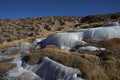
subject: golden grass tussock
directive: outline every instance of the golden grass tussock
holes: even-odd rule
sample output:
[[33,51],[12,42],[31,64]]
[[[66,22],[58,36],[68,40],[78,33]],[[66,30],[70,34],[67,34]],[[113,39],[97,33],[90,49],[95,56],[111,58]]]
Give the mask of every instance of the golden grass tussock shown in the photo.
[[35,38],[33,37],[29,37],[25,39],[15,40],[11,42],[5,42],[0,44],[0,51],[4,50],[10,47],[15,46],[22,45],[27,43],[31,43]]
[[100,62],[101,64],[99,57],[95,56],[96,55],[82,54],[81,57],[83,58],[79,59],[80,61],[79,60],[79,65],[75,64],[73,64],[78,66],[75,68],[79,68],[82,73],[83,77],[87,78],[85,79],[88,80],[109,80],[104,71],[103,68],[102,69]]
[[119,75],[120,77],[120,71],[119,73],[120,67],[119,69],[120,65],[120,61],[119,59],[120,57],[116,55],[116,53],[112,51],[103,51],[101,54],[97,55],[93,55],[85,53],[83,54],[75,52],[72,52],[61,50],[56,47],[57,48],[53,47],[47,47],[43,49],[34,50],[36,51],[30,51],[32,52],[28,55],[24,57],[24,58],[28,64],[32,64],[31,65],[39,63],[42,57],[46,56],[50,58],[55,61],[67,66],[75,68],[77,68],[81,71],[82,75],[81,76],[85,78],[87,80],[110,80],[114,79],[118,80],[120,79]]
[[81,54],[73,52],[64,51],[60,50],[57,48],[43,48],[45,49],[40,49],[35,51],[31,51],[31,53],[24,57],[24,59],[27,63],[31,65],[39,63],[42,57],[46,56],[60,63],[70,67],[77,68],[81,71],[82,75],[82,77],[83,77],[87,80],[109,80],[109,78],[107,74],[108,74],[110,73],[105,73],[105,71],[103,67],[103,64],[101,64],[101,58],[99,58],[99,57],[95,55],[85,54]]
[[[92,40],[85,40],[88,44],[84,46],[93,46],[106,48],[106,51],[101,51],[100,54],[88,54],[93,52],[81,51],[78,53],[73,51],[69,51],[61,50],[55,46],[47,46],[46,48],[42,49],[34,49],[30,51],[30,54],[28,54],[23,58],[28,64],[33,65],[39,63],[42,57],[46,56],[53,60],[62,64],[70,67],[77,68],[81,71],[82,74],[80,75],[86,80],[120,80],[120,39],[115,38],[117,39],[104,40],[100,41]],[[53,17],[33,18],[20,19],[12,20],[2,20],[0,21],[1,25],[0,26],[1,26],[0,33],[1,31],[0,42],[0,51],[6,50],[7,49],[13,46],[15,46],[32,43],[36,38],[43,38],[47,37],[52,34],[59,32],[63,32],[75,29],[82,28],[88,28],[97,27],[102,25],[108,22],[119,21],[120,21],[120,17],[119,15],[120,13],[116,13],[116,14],[103,15],[99,16],[99,15],[83,17]],[[7,63],[6,62],[10,61],[14,58],[20,58],[20,54],[19,56],[20,50],[16,50],[12,52],[13,54],[11,59],[1,60],[0,68],[0,72],[2,72],[4,70],[6,70],[15,66],[15,64]]]
[[92,23],[85,23],[78,27],[83,28],[89,28],[102,26],[105,22],[96,22]]
[[[28,59],[28,63],[31,64],[36,64],[39,60],[41,58],[45,56],[47,56],[51,58],[53,58],[53,57],[57,59],[57,58],[60,59],[58,58],[64,55],[65,58],[65,55],[69,55],[69,51],[59,50],[61,49],[55,48],[44,48],[46,49],[42,49],[38,50],[40,49],[34,51],[34,50],[29,53],[31,54],[29,54],[24,58],[27,59]],[[59,57],[58,55],[59,53]]]
[[9,69],[15,66],[15,64],[7,63],[3,64],[0,64],[0,71],[5,71],[3,70]]
[[112,79],[116,80],[120,80],[120,58],[119,54],[120,56],[120,52],[118,49],[119,53],[116,53],[116,50],[115,52],[111,50],[112,51],[106,51],[98,56],[102,59],[101,60],[102,68],[104,69],[105,73],[109,78],[110,80],[114,80]]
[[[4,50],[10,47],[15,46],[26,44],[32,43],[36,38],[40,38],[40,36],[35,36],[37,37],[29,37],[24,39],[16,40],[15,40],[11,42],[4,42],[0,44],[0,51]],[[49,32],[45,34],[44,34],[41,36],[46,37],[54,33],[57,33],[58,31],[54,32]]]
[[115,39],[105,40],[99,41],[99,45],[100,45],[107,48],[115,48],[120,47],[120,39],[118,38],[113,38]]
[[[103,51],[101,54],[95,55],[90,54],[86,52],[83,53],[79,52],[80,53],[74,52],[72,50],[72,52],[59,49],[58,47],[51,45],[47,46],[47,47],[42,49],[30,50],[30,53],[26,55],[23,59],[27,63],[31,65],[34,65],[40,63],[42,57],[46,56],[55,61],[67,66],[79,69],[80,70],[82,74],[81,76],[87,80],[110,80],[114,79],[118,80],[120,79],[119,75],[120,77],[120,71],[119,73],[120,67],[119,69],[120,65],[120,61],[119,59],[120,57],[118,56],[116,56],[120,53],[115,54],[117,53],[114,53],[120,50],[110,51],[111,50],[106,51]],[[15,58],[19,58],[19,57],[18,53],[16,56],[16,54],[12,56]],[[2,67],[1,70],[3,70]]]

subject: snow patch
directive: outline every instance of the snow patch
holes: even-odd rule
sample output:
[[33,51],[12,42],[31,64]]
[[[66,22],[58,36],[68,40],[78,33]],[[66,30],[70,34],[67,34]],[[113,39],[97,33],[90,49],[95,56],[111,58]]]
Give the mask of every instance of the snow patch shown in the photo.
[[[56,33],[47,37],[46,41],[46,45],[55,45],[59,47],[60,49],[69,50],[73,48],[78,45],[83,45],[87,43],[81,40],[83,39],[82,36],[84,34],[80,33],[70,33],[64,32],[66,33]],[[77,44],[76,45],[76,43],[77,43]]]
[[80,51],[81,50],[94,51],[103,51],[107,49],[103,48],[99,48],[92,46],[86,46],[84,47],[80,47],[78,50]]
[[[28,80],[31,79],[29,80],[33,80],[40,77],[36,75],[36,74],[29,70],[24,69],[22,66],[22,61],[19,59],[14,59],[11,63],[17,64],[16,65],[16,67],[9,71],[8,71],[7,75],[8,74],[5,78],[8,80],[12,80],[16,78],[21,76],[22,74],[27,73],[28,75],[32,75],[27,77],[26,75],[26,79]],[[28,79],[28,78],[29,78],[30,79]]]
[[42,78],[46,80],[84,80],[79,77],[77,77],[77,74],[80,74],[80,71],[77,69],[76,69],[69,67],[63,65],[52,60],[47,57],[44,57],[41,61],[41,63],[32,71],[34,72]]
[[81,29],[77,30],[69,31],[70,32],[80,32],[81,33],[82,31],[84,39],[90,39],[101,40],[105,40],[115,38],[120,38],[120,26],[119,22],[112,22],[114,23],[110,23],[100,27],[94,28]]
[[12,70],[10,70],[6,73],[9,75],[5,76],[5,80],[13,80],[17,78],[21,78],[21,76],[23,80],[34,80],[38,79],[49,80],[83,80],[82,78],[78,77],[77,78],[77,74],[80,74],[80,71],[77,69],[76,69],[69,67],[63,65],[52,60],[47,57],[44,57],[41,62],[41,63],[34,65],[32,65],[32,66],[26,63],[24,63],[24,61],[19,58],[17,58],[10,62],[16,64],[16,68],[15,66]]

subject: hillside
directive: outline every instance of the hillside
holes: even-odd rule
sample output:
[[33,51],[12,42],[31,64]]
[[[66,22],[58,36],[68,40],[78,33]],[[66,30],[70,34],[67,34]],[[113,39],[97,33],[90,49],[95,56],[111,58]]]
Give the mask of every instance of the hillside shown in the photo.
[[[59,80],[113,80],[120,80],[120,34],[119,36],[120,30],[120,13],[113,13],[115,14],[93,15],[83,17],[67,16],[59,17],[61,16],[51,17],[28,18],[20,19],[1,19],[0,22],[0,76],[0,80]],[[97,34],[97,32],[98,32],[97,36],[95,33],[95,29]],[[90,38],[89,35],[93,35]],[[97,39],[101,39],[102,40],[97,40]],[[100,35],[98,35],[99,33],[100,31]],[[70,48],[66,48],[66,46],[68,47]],[[58,33],[61,32],[63,33]],[[111,35],[108,34],[110,33]],[[49,35],[52,34],[54,35]],[[94,37],[95,34],[95,39]]]
[[67,16],[59,17],[61,16],[51,17],[44,17],[32,18],[16,19],[0,19],[0,43],[6,42],[4,41],[10,42],[14,40],[24,39],[30,37],[45,37],[52,33],[59,32],[61,32],[71,30],[83,28],[94,27],[102,25],[105,23],[116,21],[120,21],[120,13],[117,13],[113,14],[98,15],[94,15],[83,17]]

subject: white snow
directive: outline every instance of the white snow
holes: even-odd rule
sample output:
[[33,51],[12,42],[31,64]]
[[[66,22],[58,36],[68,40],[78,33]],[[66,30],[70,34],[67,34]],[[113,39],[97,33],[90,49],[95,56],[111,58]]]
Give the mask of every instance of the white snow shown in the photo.
[[113,23],[108,23],[102,26],[120,26],[120,22],[111,22]]
[[12,52],[16,50],[20,50],[26,53],[29,53],[29,50],[36,47],[37,45],[37,43],[31,43],[33,44],[26,43],[26,44],[18,46],[11,47],[4,51],[2,54],[7,55],[12,54]]
[[[22,77],[23,80],[33,80],[40,79],[40,78],[44,80],[83,80],[82,78],[78,77],[77,78],[77,74],[80,74],[80,71],[77,69],[76,69],[69,67],[65,66],[50,59],[47,57],[45,57],[43,58],[41,63],[37,65],[29,65],[29,69],[28,66],[27,67],[23,67],[22,64],[23,64],[22,60],[18,58],[17,60],[17,58],[12,61],[11,63],[17,64],[16,65],[16,67],[6,73],[8,74],[5,78],[5,79],[10,80],[14,80],[16,78]],[[29,64],[25,64],[27,65]],[[33,68],[30,68],[31,67]]]
[[2,54],[0,56],[0,61],[7,59],[12,59],[14,57]]
[[42,78],[46,80],[84,80],[79,77],[77,77],[77,74],[80,74],[80,71],[77,69],[76,69],[69,67],[63,65],[52,60],[47,57],[44,57],[41,62],[33,71],[34,72]]
[[[86,42],[82,40],[84,39],[88,39],[103,40],[114,38],[120,38],[120,24],[118,22],[115,22],[108,24],[101,27],[93,28],[83,29],[71,31],[66,32],[62,33],[56,33],[47,37],[48,38],[41,38],[37,39],[31,44],[25,44],[21,46],[18,46],[12,47],[8,49],[2,53],[0,54],[4,54],[4,57],[2,56],[0,56],[0,58],[1,60],[5,58],[10,58],[12,57],[5,56],[7,54],[12,54],[12,51],[21,49],[27,53],[27,50],[29,53],[29,49],[33,48],[39,44],[40,46],[55,45],[62,49],[69,50],[75,47],[75,46],[82,45],[86,44]],[[46,80],[56,80],[54,79],[63,80],[84,80],[79,77],[77,77],[77,74],[80,74],[80,71],[77,69],[76,69],[69,67],[65,66],[50,59],[46,57],[44,57],[41,63],[37,65],[33,65],[33,66],[26,64],[24,67],[22,60],[20,58],[16,58],[10,63],[15,63],[16,65],[16,67],[9,71],[8,70],[8,75],[5,77],[10,80],[11,80],[15,78],[21,76],[19,75],[25,74],[26,76],[25,78],[29,80],[30,79],[40,78],[40,77]],[[101,50],[102,51],[107,50],[104,48],[98,48],[94,46],[86,46],[82,47],[79,47],[79,50],[97,51]]]
[[[22,75],[23,74],[28,73],[26,75],[26,79],[29,80],[33,80],[37,78],[39,78],[39,76],[32,72],[32,71],[24,69],[22,66],[22,59],[21,61],[18,57],[18,59],[14,59],[11,63],[17,64],[16,65],[16,67],[9,71],[8,71],[7,75],[8,74],[5,78],[8,80],[13,80],[13,79],[18,77]],[[27,75],[31,75],[32,76],[27,76]]]
[[85,80],[79,77],[77,77],[77,73],[74,73],[76,74],[72,74],[71,76],[67,76],[69,77],[65,80]]
[[[30,49],[33,48],[39,44],[39,45],[44,47],[48,45],[55,45],[62,49],[67,50],[69,50],[75,47],[75,46],[87,44],[83,39],[88,39],[103,40],[115,38],[120,38],[120,24],[118,22],[114,22],[100,27],[94,28],[82,29],[71,31],[66,32],[62,33],[56,33],[47,37],[48,38],[43,38],[37,39],[31,44],[24,44],[26,45],[12,47],[3,52],[0,52],[0,54],[4,54],[5,55],[4,56],[0,56],[0,60],[8,58],[12,58],[11,57],[5,56],[6,54],[12,54],[12,51],[21,49],[22,50],[26,52],[26,53],[29,52]],[[11,63],[17,64],[16,65],[16,67],[9,71],[8,70],[8,75],[6,77],[7,80],[12,80],[17,77],[18,77],[23,74],[25,74],[27,80],[31,79],[32,80],[36,78],[40,78],[40,77],[46,80],[56,80],[54,79],[61,80],[84,80],[79,77],[77,77],[77,74],[80,74],[80,71],[77,69],[76,69],[69,67],[65,66],[50,59],[46,57],[45,56],[42,60],[42,62],[40,64],[32,66],[27,64],[26,66],[23,66],[23,63],[21,59],[19,58],[15,58]],[[87,46],[83,47],[79,47],[79,50],[97,51],[101,50],[102,51],[107,50],[104,48],[98,48],[94,46]]]
[[45,38],[39,38],[35,39],[36,40],[32,43],[36,43],[41,42],[41,41],[47,39]]
[[81,40],[83,39],[82,36],[84,34],[80,33],[75,33],[77,32],[73,33],[69,33],[65,32],[66,33],[56,33],[47,37],[46,41],[46,45],[55,45],[59,47],[61,49],[69,50],[73,48],[78,45],[83,45],[87,43]]
[[112,22],[114,23],[110,23],[100,27],[94,28],[82,29],[70,31],[68,32],[81,32],[79,33],[83,32],[83,37],[86,39],[90,39],[101,40],[105,40],[115,38],[120,38],[120,26],[119,22]]
[[79,47],[79,52],[81,50],[94,51],[101,51],[99,50],[103,51],[106,49],[104,48],[99,48],[92,46],[87,46],[83,47]]
[[[94,28],[82,29],[70,31],[62,33],[56,33],[49,36],[45,39],[43,41],[40,39],[41,44],[39,44],[44,46],[44,47],[48,45],[55,45],[59,47],[60,49],[69,50],[75,47],[75,46],[87,44],[84,40],[83,42],[83,39],[90,39],[101,40],[105,40],[115,38],[120,38],[120,24],[117,22],[112,22],[114,23],[110,23],[100,27]],[[94,48],[95,50],[97,49],[95,48]],[[39,41],[38,39],[37,41]]]

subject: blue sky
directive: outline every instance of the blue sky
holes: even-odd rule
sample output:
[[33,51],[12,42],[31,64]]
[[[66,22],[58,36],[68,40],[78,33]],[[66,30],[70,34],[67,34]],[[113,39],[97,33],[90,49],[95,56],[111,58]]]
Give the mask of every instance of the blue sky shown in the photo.
[[120,12],[120,0],[0,0],[0,18],[20,18],[31,17],[35,17],[52,16],[83,16],[97,14],[102,14],[113,13]]

